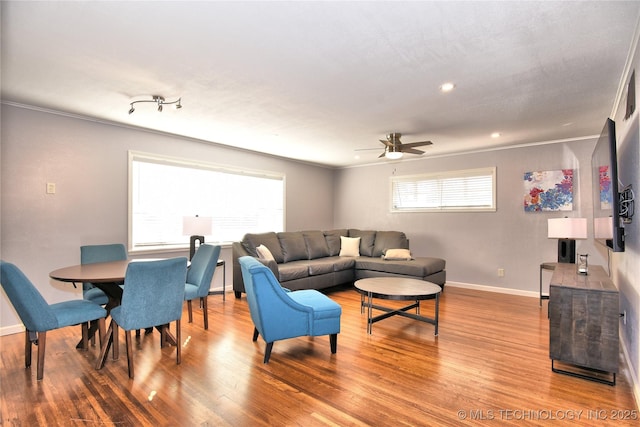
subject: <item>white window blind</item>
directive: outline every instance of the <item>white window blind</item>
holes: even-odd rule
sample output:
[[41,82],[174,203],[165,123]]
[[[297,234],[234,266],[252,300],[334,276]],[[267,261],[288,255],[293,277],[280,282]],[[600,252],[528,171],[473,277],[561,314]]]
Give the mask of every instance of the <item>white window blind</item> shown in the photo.
[[285,177],[281,174],[266,172],[236,169],[219,165],[136,152],[129,152],[129,247],[130,251],[182,247],[189,247],[189,236],[183,235],[183,219],[187,216],[212,217],[213,227],[212,234],[205,237],[206,242],[228,242],[240,240],[246,232],[283,231],[284,224]]
[[495,189],[496,185],[496,167],[454,171],[406,176],[391,177],[391,212],[420,211],[496,211],[496,205]]

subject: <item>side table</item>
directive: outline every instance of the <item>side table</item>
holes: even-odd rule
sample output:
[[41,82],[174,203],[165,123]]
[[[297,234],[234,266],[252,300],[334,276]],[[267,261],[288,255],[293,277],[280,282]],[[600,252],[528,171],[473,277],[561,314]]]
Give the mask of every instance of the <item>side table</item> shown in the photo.
[[540,264],[539,281],[539,303],[541,308],[542,306],[542,301],[544,300],[548,300],[549,298],[549,294],[543,294],[542,283],[542,278],[543,270],[548,270],[552,271],[556,269],[557,262],[544,262]]

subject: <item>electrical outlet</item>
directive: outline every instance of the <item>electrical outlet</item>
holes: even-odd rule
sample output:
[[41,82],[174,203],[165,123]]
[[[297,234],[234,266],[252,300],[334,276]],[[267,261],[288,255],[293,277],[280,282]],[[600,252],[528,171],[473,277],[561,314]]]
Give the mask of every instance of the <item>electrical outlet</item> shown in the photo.
[[55,194],[56,192],[56,184],[54,183],[47,183],[46,186],[46,193],[49,194]]
[[504,268],[499,268],[498,271],[498,277],[503,277],[505,276],[505,272]]

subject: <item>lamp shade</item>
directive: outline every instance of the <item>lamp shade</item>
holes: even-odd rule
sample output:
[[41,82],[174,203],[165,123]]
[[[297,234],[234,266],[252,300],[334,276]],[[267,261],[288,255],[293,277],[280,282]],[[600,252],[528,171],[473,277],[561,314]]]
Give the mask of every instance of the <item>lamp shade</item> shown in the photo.
[[548,219],[548,238],[569,239],[587,239],[587,218],[555,218],[553,219]]
[[594,237],[597,239],[613,239],[613,222],[611,217],[600,217],[594,219]]
[[183,219],[183,235],[193,235],[210,236],[212,233],[212,217],[189,216],[185,216]]

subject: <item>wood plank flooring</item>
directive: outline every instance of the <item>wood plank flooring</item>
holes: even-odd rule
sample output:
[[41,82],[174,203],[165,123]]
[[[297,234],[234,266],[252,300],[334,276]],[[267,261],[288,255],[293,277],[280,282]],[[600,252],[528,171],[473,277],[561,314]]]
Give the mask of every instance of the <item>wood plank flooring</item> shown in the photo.
[[[188,324],[185,305],[182,332],[182,365],[175,365],[175,348],[159,348],[159,333],[144,335],[135,341],[135,380],[128,379],[124,347],[118,362],[109,358],[103,370],[94,370],[98,347],[85,352],[74,349],[81,328],[68,328],[48,333],[44,380],[35,380],[36,365],[24,369],[23,334],[0,337],[0,425],[13,426],[57,425],[172,426],[335,426],[560,425],[577,422],[581,425],[638,425],[639,413],[623,368],[614,387],[551,372],[548,350],[548,325],[546,304],[540,309],[537,299],[449,287],[441,296],[439,337],[435,337],[432,325],[397,316],[374,324],[372,336],[366,333],[366,316],[360,312],[360,295],[352,288],[335,289],[328,294],[343,307],[337,354],[331,355],[328,337],[298,338],[275,343],[269,365],[263,365],[264,341],[251,342],[253,327],[245,298],[222,300],[219,295],[209,296],[209,331],[203,331],[201,310],[194,309],[194,323]],[[432,315],[433,300],[422,303],[422,315]],[[384,300],[384,304],[401,306],[403,302]]]

